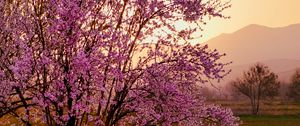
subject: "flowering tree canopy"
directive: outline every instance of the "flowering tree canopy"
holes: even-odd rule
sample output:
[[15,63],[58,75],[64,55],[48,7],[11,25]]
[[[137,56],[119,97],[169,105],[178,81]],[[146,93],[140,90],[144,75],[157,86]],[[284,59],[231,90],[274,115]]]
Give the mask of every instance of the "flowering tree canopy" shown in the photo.
[[[212,17],[228,18],[220,13],[225,9],[230,7],[229,3],[223,3],[219,0],[87,0],[1,0],[0,6],[0,118],[16,118],[21,122],[27,125],[37,124],[56,125],[104,125],[108,126],[117,125],[170,125],[174,124],[185,125],[237,125],[238,120],[229,109],[222,108],[219,106],[206,104],[198,89],[201,85],[211,79],[220,79],[229,73],[222,68],[228,63],[222,63],[218,61],[223,55],[214,50],[210,50],[207,46],[192,45],[187,42],[193,33],[201,30],[200,25]],[[180,28],[175,26],[180,22],[187,22],[191,24]],[[9,124],[9,120],[1,122]]]

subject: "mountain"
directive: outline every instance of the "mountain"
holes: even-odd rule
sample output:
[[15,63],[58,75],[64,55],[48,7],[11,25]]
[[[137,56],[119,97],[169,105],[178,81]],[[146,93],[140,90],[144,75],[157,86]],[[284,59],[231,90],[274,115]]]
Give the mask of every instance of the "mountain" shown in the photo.
[[228,54],[225,58],[226,61],[233,61],[235,65],[241,65],[264,60],[281,59],[295,59],[300,60],[300,24],[291,25],[284,27],[272,28],[264,26],[251,24],[235,32],[228,34],[222,34],[206,42],[210,48],[219,50],[220,52]]
[[[290,26],[273,28],[254,24],[251,24],[235,32],[228,34],[222,34],[206,42],[211,49],[217,49],[219,52],[228,54],[222,59],[226,62],[233,61],[233,63],[226,67],[233,71],[227,76],[224,79],[221,83],[228,83],[232,80],[238,77],[242,76],[243,71],[247,70],[256,63],[259,62],[269,66],[269,68],[279,76],[280,81],[288,82],[290,78],[297,68],[300,68],[300,24],[288,25]],[[219,85],[222,87],[227,85]]]
[[281,59],[276,59],[272,60],[268,60],[256,62],[254,62],[242,65],[235,65],[237,66],[232,65],[227,67],[233,71],[230,74],[224,78],[224,82],[228,82],[237,78],[238,77],[242,76],[242,75],[244,71],[248,71],[250,67],[257,63],[260,63],[268,66],[270,70],[278,75],[280,81],[288,82],[290,79],[290,78],[294,73],[297,69],[300,69],[300,60]]

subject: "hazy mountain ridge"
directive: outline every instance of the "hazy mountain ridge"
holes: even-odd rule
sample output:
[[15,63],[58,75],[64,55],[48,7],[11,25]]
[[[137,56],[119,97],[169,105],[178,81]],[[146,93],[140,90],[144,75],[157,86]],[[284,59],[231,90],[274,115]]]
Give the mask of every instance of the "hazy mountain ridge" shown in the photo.
[[272,28],[264,26],[259,25],[255,25],[251,24],[235,32],[228,34],[222,34],[206,42],[211,49],[217,48],[220,52],[228,54],[225,58],[226,61],[233,61],[235,65],[244,64],[265,60],[280,59],[295,59],[300,60],[300,24],[291,25],[284,27]]
[[247,70],[254,64],[258,62],[268,65],[270,69],[274,72],[278,74],[280,80],[283,81],[288,82],[291,76],[297,68],[300,68],[300,24],[295,24],[284,27],[280,27],[274,28],[253,24],[251,24],[235,32],[222,34],[206,42],[211,49],[216,49],[223,53],[228,54],[224,58],[225,61],[233,61],[233,64],[229,65],[227,68],[232,70],[231,74],[224,78],[224,81],[220,83],[227,83],[236,78],[241,76],[243,72]]
[[228,68],[232,69],[232,72],[223,80],[228,81],[229,81],[241,76],[245,70],[246,71],[249,70],[250,67],[257,63],[259,63],[264,64],[268,66],[272,72],[276,73],[279,77],[279,80],[284,81],[289,81],[292,74],[294,74],[295,71],[300,68],[300,60],[281,59],[273,59],[275,60],[270,60],[255,62],[247,64],[234,66],[228,66]]

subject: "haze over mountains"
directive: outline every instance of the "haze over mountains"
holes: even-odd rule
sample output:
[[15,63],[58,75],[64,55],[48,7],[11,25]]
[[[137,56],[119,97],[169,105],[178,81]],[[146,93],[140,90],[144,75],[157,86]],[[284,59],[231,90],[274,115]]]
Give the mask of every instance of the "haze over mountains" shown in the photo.
[[290,76],[293,74],[296,68],[300,68],[300,24],[295,24],[284,27],[273,28],[259,25],[252,24],[245,27],[233,33],[227,34],[222,34],[206,42],[210,48],[219,50],[220,52],[228,54],[223,58],[226,61],[233,61],[234,63],[227,67],[233,70],[229,76],[224,78],[224,82],[227,83],[231,80],[237,77],[241,76],[242,72],[246,70],[251,66],[257,62],[260,62],[269,66],[271,69],[273,71],[279,75],[280,80],[285,81],[289,81]]

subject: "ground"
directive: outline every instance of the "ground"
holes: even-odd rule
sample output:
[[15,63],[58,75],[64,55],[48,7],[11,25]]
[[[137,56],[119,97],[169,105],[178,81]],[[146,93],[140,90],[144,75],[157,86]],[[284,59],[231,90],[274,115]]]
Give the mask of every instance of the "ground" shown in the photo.
[[219,100],[214,102],[221,104],[225,107],[231,108],[235,114],[235,115],[239,116],[243,123],[241,126],[300,126],[300,102],[295,102],[279,100],[268,101],[264,101],[261,105],[259,116],[256,116],[250,115],[250,112],[251,108],[248,102],[249,101],[231,101]]
[[[250,106],[248,102],[246,101],[237,101],[219,100],[210,101],[210,102],[216,104],[220,104],[224,107],[231,108],[235,114],[237,116],[241,119],[243,124],[240,126],[300,126],[300,102],[289,102],[280,100],[266,101],[262,103],[260,111],[259,116],[256,116],[250,115]],[[8,125],[14,124],[17,126],[21,124],[15,118],[9,117],[5,116],[7,117],[0,118],[0,125],[4,123],[4,121],[8,121],[12,122]]]
[[299,126],[300,124],[300,115],[269,115],[257,116],[245,115],[240,116],[240,117],[243,122],[244,123],[240,126]]

